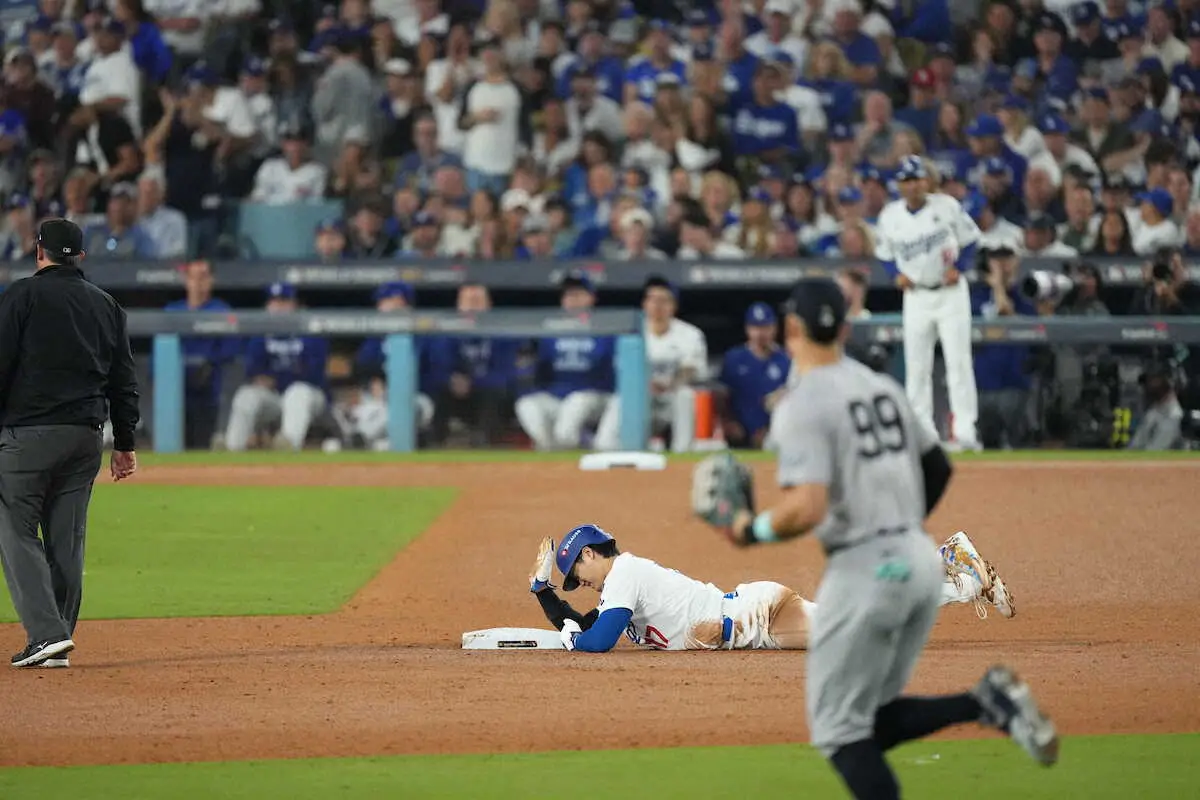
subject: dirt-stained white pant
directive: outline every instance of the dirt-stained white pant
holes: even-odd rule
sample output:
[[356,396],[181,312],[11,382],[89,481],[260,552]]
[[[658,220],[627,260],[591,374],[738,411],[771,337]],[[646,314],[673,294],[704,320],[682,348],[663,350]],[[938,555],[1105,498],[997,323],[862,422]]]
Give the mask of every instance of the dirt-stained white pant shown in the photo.
[[[695,419],[696,391],[690,386],[681,386],[672,391],[652,398],[651,409],[651,429],[654,434],[660,433],[669,427],[671,431],[671,451],[678,453],[691,452],[695,437]],[[593,445],[597,450],[612,451],[620,449],[620,401],[618,395],[612,395],[600,420]]]
[[516,401],[515,411],[519,424],[538,450],[570,449],[579,447],[584,426],[599,421],[605,410],[611,394],[597,391],[585,390],[571,393],[560,399],[547,392],[539,392],[527,395]]
[[291,447],[299,450],[303,445],[313,420],[326,409],[326,397],[319,388],[303,382],[292,383],[282,394],[255,384],[243,384],[233,395],[225,442],[228,450],[235,451],[245,450],[252,435],[278,423],[282,435]]
[[[387,398],[366,395],[358,405],[348,411],[345,416],[349,422],[350,432],[360,434],[368,446],[381,446],[388,442],[388,413]],[[415,397],[418,427],[423,430],[429,427],[432,421],[435,409],[433,401],[426,394],[419,394]]]
[[956,285],[935,290],[915,289],[904,292],[902,321],[903,327],[906,392],[916,416],[937,430],[933,417],[933,372],[935,347],[940,341],[945,364],[947,388],[953,419],[954,438],[963,443],[979,443],[976,428],[978,413],[978,399],[973,364],[970,296],[966,280],[960,279]]

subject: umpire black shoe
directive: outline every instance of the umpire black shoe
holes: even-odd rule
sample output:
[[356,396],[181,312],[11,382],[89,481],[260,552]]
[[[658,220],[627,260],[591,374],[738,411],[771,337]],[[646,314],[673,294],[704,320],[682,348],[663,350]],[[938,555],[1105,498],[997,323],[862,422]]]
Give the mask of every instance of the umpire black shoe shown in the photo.
[[29,644],[23,651],[13,656],[11,660],[11,665],[16,668],[35,667],[41,666],[45,662],[50,659],[62,656],[74,649],[74,642],[69,638],[59,640],[38,642]]
[[1053,722],[1041,712],[1028,685],[1006,666],[992,666],[971,693],[979,702],[984,712],[982,722],[1004,731],[1039,763],[1049,767],[1058,761],[1059,741]]

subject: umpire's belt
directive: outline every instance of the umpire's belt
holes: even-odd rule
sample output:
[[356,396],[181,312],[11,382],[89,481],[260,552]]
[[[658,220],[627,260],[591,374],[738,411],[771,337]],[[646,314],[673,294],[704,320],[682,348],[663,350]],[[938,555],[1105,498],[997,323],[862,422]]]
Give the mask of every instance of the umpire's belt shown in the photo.
[[899,526],[879,529],[859,539],[846,543],[825,547],[824,551],[827,558],[837,553],[849,549],[881,537],[888,537],[903,534],[911,530],[909,525]]
[[[722,619],[722,644],[729,649],[733,649],[734,619],[726,615]],[[737,598],[738,592],[734,591],[724,595],[724,600],[731,600]]]

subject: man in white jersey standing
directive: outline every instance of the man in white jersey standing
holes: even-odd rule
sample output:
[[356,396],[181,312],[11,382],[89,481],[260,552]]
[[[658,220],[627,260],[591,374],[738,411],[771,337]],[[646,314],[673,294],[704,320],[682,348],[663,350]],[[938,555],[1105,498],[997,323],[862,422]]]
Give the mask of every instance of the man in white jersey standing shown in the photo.
[[876,230],[876,255],[903,292],[903,335],[907,394],[915,413],[925,422],[933,423],[933,370],[935,346],[940,340],[944,357],[948,392],[953,419],[952,431],[956,449],[979,450],[977,431],[978,401],[973,368],[970,297],[964,273],[972,266],[980,235],[979,228],[958,201],[948,195],[927,192],[926,170],[920,157],[910,156],[903,158],[896,175],[902,199],[889,203],[880,214]]
[[897,384],[842,354],[847,334],[845,297],[831,280],[804,280],[794,288],[785,309],[785,344],[801,378],[780,401],[772,418],[772,437],[778,446],[778,479],[785,492],[771,508],[756,515],[738,502],[749,494],[748,483],[721,498],[721,510],[737,509],[720,530],[740,546],[782,541],[813,531],[827,555],[826,569],[816,596],[817,610],[811,615],[806,688],[808,721],[813,743],[831,761],[854,797],[881,800],[900,797],[898,784],[883,755],[890,748],[958,723],[977,722],[1003,730],[1043,765],[1057,762],[1058,740],[1054,725],[1040,712],[1028,686],[1009,667],[993,666],[973,689],[953,696],[901,697],[937,615],[944,568],[922,522],[944,494],[952,468],[932,431],[914,413]]
[[[643,304],[646,354],[650,370],[651,416],[652,433],[670,430],[672,452],[687,453],[693,448],[695,430],[695,384],[706,379],[708,354],[706,340],[702,331],[696,326],[677,318],[678,289],[662,276],[651,276],[644,285]],[[615,450],[619,448],[619,398],[613,395],[597,428],[594,445],[598,450]]]

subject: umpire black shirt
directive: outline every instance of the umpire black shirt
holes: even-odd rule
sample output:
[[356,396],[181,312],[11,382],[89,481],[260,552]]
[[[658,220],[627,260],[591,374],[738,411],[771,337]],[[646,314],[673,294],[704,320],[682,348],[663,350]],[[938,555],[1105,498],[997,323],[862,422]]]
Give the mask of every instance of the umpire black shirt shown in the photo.
[[73,424],[100,427],[111,415],[115,450],[134,450],[134,431],[139,418],[138,394],[134,363],[128,338],[125,312],[110,295],[85,279],[82,272],[75,267],[51,266],[11,285],[0,297],[0,426],[19,426]]

